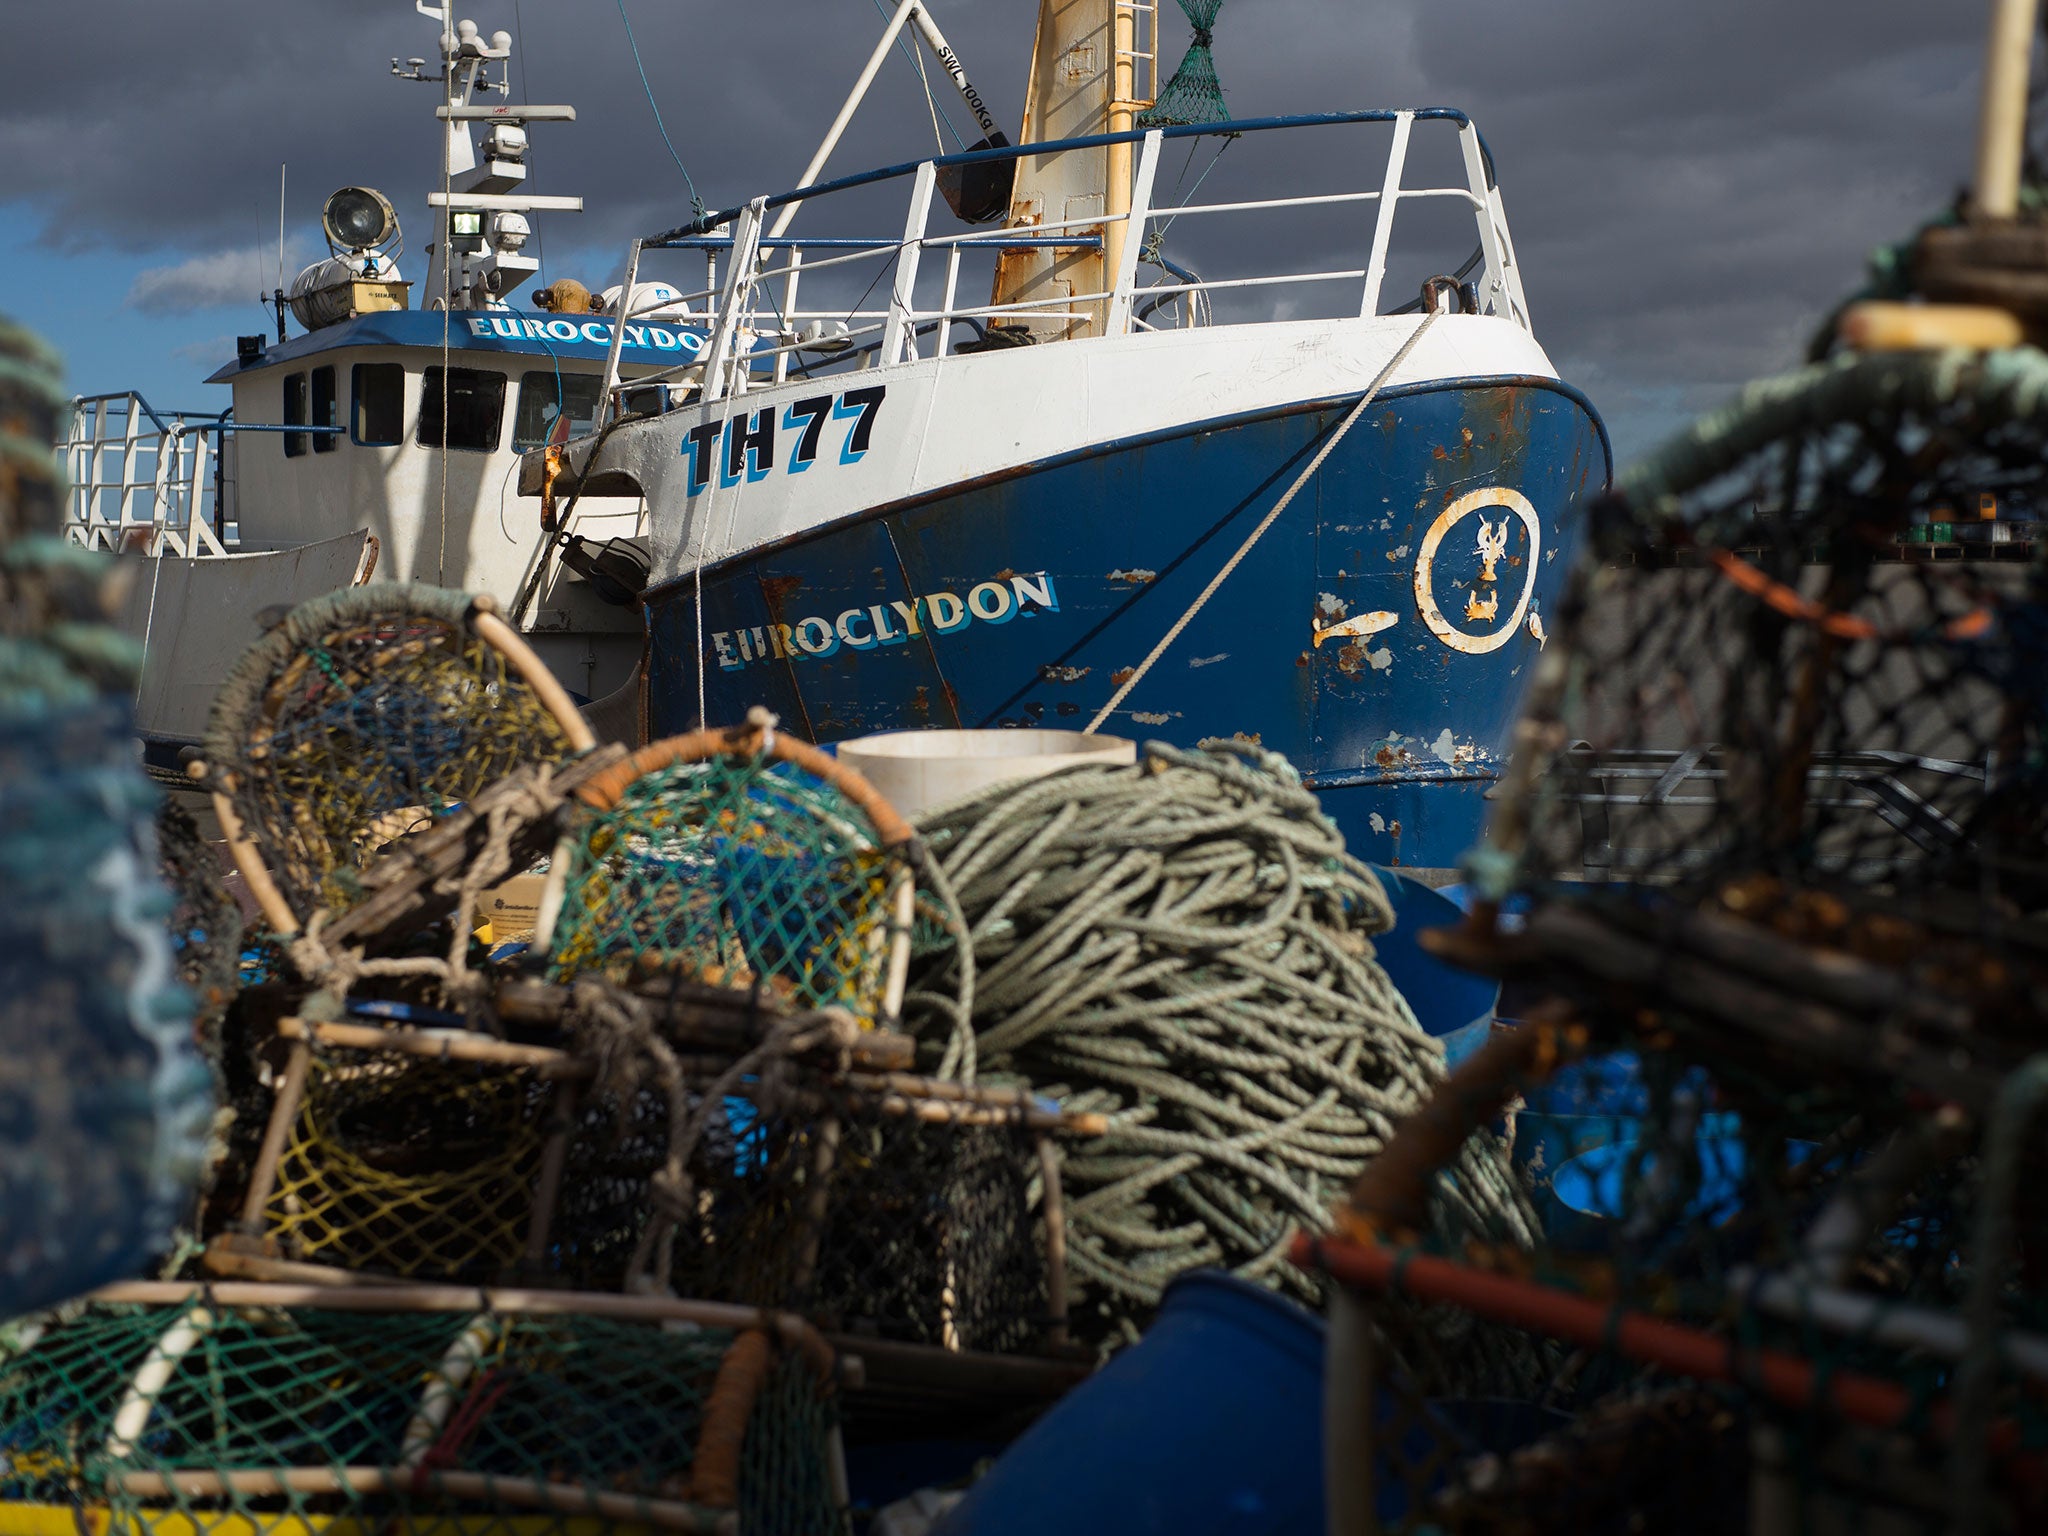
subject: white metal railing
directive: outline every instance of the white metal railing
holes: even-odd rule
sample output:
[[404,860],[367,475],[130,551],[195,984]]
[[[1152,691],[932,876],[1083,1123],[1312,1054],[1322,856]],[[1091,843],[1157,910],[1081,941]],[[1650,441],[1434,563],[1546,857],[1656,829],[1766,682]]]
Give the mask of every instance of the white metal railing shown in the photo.
[[229,552],[220,535],[232,519],[220,463],[221,435],[232,427],[223,414],[154,411],[138,393],[131,392],[76,398],[69,432],[60,450],[69,485],[64,532],[69,541],[90,549],[117,551],[141,546],[149,555],[216,556]]
[[[918,360],[920,335],[936,332],[929,356],[948,357],[955,323],[1003,317],[1088,321],[1109,337],[1156,329],[1136,308],[1180,298],[1197,322],[1207,320],[1209,296],[1233,290],[1357,283],[1360,316],[1380,314],[1395,224],[1402,208],[1433,200],[1461,204],[1472,212],[1483,270],[1474,286],[1477,310],[1530,328],[1527,304],[1502,203],[1475,126],[1459,112],[1423,109],[1166,129],[1073,142],[1137,142],[1128,213],[934,235],[928,227],[940,161],[928,161],[755,201],[699,223],[699,230],[725,225],[730,234],[713,237],[680,231],[631,246],[623,292],[632,295],[644,248],[701,248],[706,260],[706,287],[620,316],[622,322],[659,307],[704,305],[709,340],[696,359],[666,372],[686,377],[711,401],[787,380],[793,356],[825,351],[800,330],[807,321],[876,321],[835,333],[830,343],[841,355],[816,364],[844,366],[847,351],[869,368]],[[1378,185],[1323,194],[1154,206],[1162,143],[1168,138],[1274,128],[1305,129],[1361,122],[1390,123],[1392,140]],[[1159,234],[1179,218],[1271,217],[1284,211],[1372,204],[1375,211],[1370,243],[1359,266],[1204,279],[1160,262],[1177,281],[1138,284],[1138,268]],[[962,259],[967,253],[1031,247],[1104,249],[1111,226],[1126,225],[1118,267],[1101,290],[1002,304],[959,304]],[[899,240],[790,239],[782,235],[795,208],[810,198],[900,175],[911,177],[909,205]],[[866,263],[891,279],[886,309],[799,309],[799,288],[825,272]],[[1410,140],[1418,121],[1454,122],[1464,174],[1464,185],[1405,187]],[[936,305],[919,305],[919,284],[925,253],[945,256],[945,270]],[[617,357],[619,324],[606,380],[609,391],[646,385],[645,377],[620,384]],[[1043,155],[1059,146],[1029,145],[1013,153]]]

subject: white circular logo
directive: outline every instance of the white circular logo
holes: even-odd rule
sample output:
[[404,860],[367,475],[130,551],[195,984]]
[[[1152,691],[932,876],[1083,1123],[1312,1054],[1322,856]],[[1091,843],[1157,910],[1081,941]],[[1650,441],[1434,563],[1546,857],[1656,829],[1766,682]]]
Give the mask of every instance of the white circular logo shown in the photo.
[[[1471,491],[1450,504],[1435,520],[1421,542],[1414,572],[1414,591],[1421,616],[1432,633],[1448,646],[1468,654],[1485,654],[1505,645],[1521,626],[1533,595],[1541,543],[1541,522],[1532,504],[1516,490],[1488,487]],[[1505,515],[1496,523],[1480,517],[1475,545],[1482,569],[1468,596],[1463,619],[1495,626],[1478,635],[1456,627],[1438,606],[1433,588],[1435,558],[1445,539],[1467,515],[1489,508],[1502,508],[1519,516],[1526,530],[1529,548],[1522,563],[1524,576],[1519,596],[1511,611],[1502,616],[1498,566],[1505,557],[1509,523]]]

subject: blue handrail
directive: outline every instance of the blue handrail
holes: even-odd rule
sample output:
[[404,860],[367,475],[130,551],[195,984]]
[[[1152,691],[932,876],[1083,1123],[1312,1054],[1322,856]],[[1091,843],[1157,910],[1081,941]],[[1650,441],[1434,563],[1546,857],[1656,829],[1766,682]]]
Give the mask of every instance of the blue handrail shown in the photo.
[[[764,211],[828,194],[911,175],[926,163],[940,169],[996,163],[1061,152],[1141,142],[1153,131],[1168,139],[1237,135],[1283,129],[1394,121],[1401,109],[1375,109],[1363,111],[1244,119],[1201,125],[1174,125],[1155,130],[1135,130],[958,153],[896,164],[788,191],[765,199]],[[746,205],[703,214],[690,222],[644,240],[642,246],[660,248],[691,236],[702,235],[738,217]],[[1448,120],[1470,127],[1469,115],[1453,107],[1413,108],[1416,120]],[[1493,158],[1481,135],[1481,150],[1489,167]]]
[[[156,426],[159,432],[168,433],[172,428],[138,391],[128,390],[73,397],[74,408],[80,405],[132,399]],[[172,411],[173,417],[196,419],[184,427],[185,431],[205,430],[225,420],[231,413],[231,408],[217,413]]]

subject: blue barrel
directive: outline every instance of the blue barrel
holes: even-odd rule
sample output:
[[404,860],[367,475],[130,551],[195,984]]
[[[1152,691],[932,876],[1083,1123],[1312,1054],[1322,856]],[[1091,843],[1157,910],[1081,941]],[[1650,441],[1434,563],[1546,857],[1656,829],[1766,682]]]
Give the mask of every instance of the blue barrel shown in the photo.
[[[1171,1283],[1150,1332],[1063,1399],[1014,1444],[935,1529],[934,1536],[1293,1536],[1325,1529],[1322,1405],[1324,1326],[1319,1316],[1257,1285],[1217,1271],[1193,1271]],[[1456,1456],[1512,1449],[1556,1424],[1558,1417],[1490,1403],[1431,1403],[1421,1426],[1382,1396],[1381,1423],[1404,1425],[1401,1460],[1410,1467],[1436,1462],[1438,1478]],[[1406,1514],[1408,1488],[1383,1458],[1377,1479],[1379,1519],[1393,1523]]]
[[1500,990],[1498,982],[1446,964],[1422,948],[1418,936],[1426,930],[1462,923],[1464,913],[1455,901],[1393,868],[1374,866],[1394,908],[1396,927],[1373,940],[1379,963],[1402,994],[1426,1032],[1444,1043],[1447,1063],[1453,1066],[1484,1044],[1493,1027]]
[[1321,1410],[1324,1328],[1320,1317],[1259,1286],[1218,1272],[1200,1271],[1181,1276],[1167,1289],[1158,1317],[1141,1342],[1126,1349],[1054,1407],[1017,1441],[938,1527],[933,1536],[1075,1536],[1094,1530],[1124,1536],[1318,1532],[1324,1528]]
[[1649,1106],[1649,1091],[1641,1079],[1639,1058],[1632,1051],[1591,1057],[1559,1070],[1548,1082],[1528,1090],[1514,1120],[1513,1159],[1531,1178],[1539,1209],[1543,1209],[1553,1180],[1564,1166],[1582,1154],[1623,1140],[1632,1141]]
[[[1550,1209],[1545,1212],[1546,1227],[1554,1242],[1570,1247],[1598,1247],[1611,1235],[1610,1223],[1630,1213],[1633,1193],[1654,1164],[1655,1156],[1637,1159],[1639,1126],[1617,1139],[1574,1156],[1559,1166],[1550,1184]],[[1704,1116],[1693,1146],[1698,1164],[1696,1185],[1673,1226],[1720,1225],[1740,1213],[1748,1190],[1747,1152],[1737,1115],[1725,1113]],[[1812,1141],[1787,1142],[1787,1160],[1795,1166],[1816,1150]]]

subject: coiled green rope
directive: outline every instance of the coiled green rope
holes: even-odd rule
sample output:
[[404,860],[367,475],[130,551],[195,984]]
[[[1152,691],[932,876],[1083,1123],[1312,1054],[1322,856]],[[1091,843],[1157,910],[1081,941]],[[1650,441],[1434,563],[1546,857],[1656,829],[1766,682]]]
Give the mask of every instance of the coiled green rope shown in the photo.
[[[1239,741],[1210,741],[1194,752],[1152,743],[1134,768],[1069,770],[1021,787],[1002,787],[926,814],[919,826],[972,932],[974,1051],[983,1074],[1018,1075],[1071,1109],[1108,1114],[1110,1134],[1066,1147],[1065,1177],[1070,1269],[1098,1319],[1115,1331],[1155,1305],[1167,1280],[1190,1267],[1215,1266],[1312,1297],[1312,1282],[1285,1264],[1285,1245],[1299,1226],[1319,1227],[1348,1183],[1444,1075],[1442,1054],[1376,961],[1370,937],[1393,926],[1392,907],[1372,870],[1345,852],[1341,836],[1284,759]],[[1535,1219],[1492,1148],[1475,1138],[1440,1184],[1445,1228],[1531,1243]],[[950,944],[926,960],[906,1005],[938,1038],[951,1034],[957,958]]]

